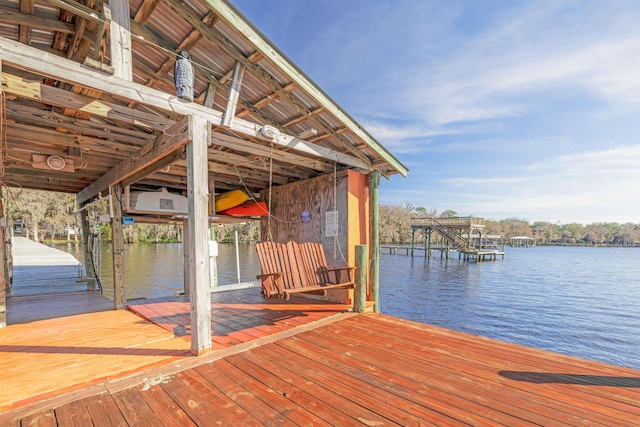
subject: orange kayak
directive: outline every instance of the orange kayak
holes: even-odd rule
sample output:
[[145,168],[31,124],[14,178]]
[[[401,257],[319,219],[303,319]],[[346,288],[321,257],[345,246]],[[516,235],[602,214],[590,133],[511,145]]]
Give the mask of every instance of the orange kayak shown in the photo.
[[267,206],[265,202],[260,202],[250,201],[228,209],[218,212],[220,214],[224,215],[228,215],[238,217],[258,217],[268,215],[268,210]]

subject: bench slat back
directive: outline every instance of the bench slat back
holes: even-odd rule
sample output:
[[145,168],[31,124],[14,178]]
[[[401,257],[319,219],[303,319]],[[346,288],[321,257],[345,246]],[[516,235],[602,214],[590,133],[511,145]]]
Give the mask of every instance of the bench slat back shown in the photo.
[[284,289],[295,289],[313,286],[321,286],[330,283],[324,251],[321,244],[312,242],[298,243],[291,241],[285,244],[273,242],[262,242],[257,244],[257,250],[263,274],[281,273]]

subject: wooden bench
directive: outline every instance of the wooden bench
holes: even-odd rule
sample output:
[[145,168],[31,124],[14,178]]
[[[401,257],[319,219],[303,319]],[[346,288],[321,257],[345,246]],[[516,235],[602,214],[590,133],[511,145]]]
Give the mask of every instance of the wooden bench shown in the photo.
[[328,269],[322,244],[309,242],[305,243],[287,242],[289,243],[262,242],[257,244],[257,250],[263,274],[256,276],[262,283],[262,294],[264,298],[276,298],[289,299],[292,294],[299,294],[303,293],[325,295],[328,289],[345,289],[354,288],[354,273],[355,267],[347,267],[332,269]]

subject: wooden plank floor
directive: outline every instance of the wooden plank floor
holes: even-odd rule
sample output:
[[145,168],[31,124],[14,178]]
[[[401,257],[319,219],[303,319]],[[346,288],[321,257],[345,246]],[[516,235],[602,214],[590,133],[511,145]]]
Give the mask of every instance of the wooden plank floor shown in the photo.
[[[97,293],[85,292],[16,297],[9,306],[10,326],[0,330],[0,413],[15,408],[68,391],[78,389],[186,358],[193,358],[190,353],[190,324],[188,299],[182,297],[132,301],[132,308],[146,320],[129,311],[103,311],[111,302]],[[244,290],[212,294],[212,347],[217,350],[277,334],[346,311],[348,306],[301,298],[292,299],[290,304],[263,300],[257,287]],[[75,309],[95,312],[90,314],[69,316],[68,303]],[[66,317],[37,321],[38,317],[49,318],[56,313],[65,313]]]
[[[246,289],[212,294],[212,349],[219,349],[291,329],[306,324],[349,310],[352,306],[333,303],[301,297],[292,297],[289,301],[275,300],[265,300],[261,297],[259,288],[250,288]],[[130,301],[128,308],[142,317],[153,322],[176,335],[190,340],[190,305],[187,297],[169,297],[151,300]]]
[[80,425],[244,425],[484,425],[587,425],[632,426],[640,421],[640,371],[585,360],[475,336],[377,314],[338,315],[339,321],[305,329],[291,336],[220,358],[209,355],[197,359],[200,364],[162,376],[155,381],[110,388],[101,393],[70,400],[53,407],[40,408],[36,411],[0,415],[0,422],[28,425]]
[[130,374],[142,369],[150,368],[182,358],[190,357],[189,344],[183,340],[130,312],[122,310],[107,311],[38,321],[8,326],[0,330],[0,413],[21,406],[116,377]]
[[79,281],[78,268],[80,262],[69,253],[27,239],[23,237],[14,237],[12,242],[13,266],[13,285],[10,296],[27,295],[37,295],[45,293],[53,293],[83,291],[87,289],[87,283]]
[[83,290],[83,291],[12,296],[7,299],[7,324],[11,325],[80,314],[102,311],[113,310],[114,306],[113,302],[105,297],[100,292]]

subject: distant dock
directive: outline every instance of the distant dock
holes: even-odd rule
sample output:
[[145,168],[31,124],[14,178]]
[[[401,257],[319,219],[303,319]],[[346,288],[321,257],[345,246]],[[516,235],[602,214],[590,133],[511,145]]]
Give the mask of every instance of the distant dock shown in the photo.
[[[450,259],[450,253],[458,253],[458,259],[482,261],[491,260],[495,260],[499,257],[504,260],[505,250],[492,249],[488,249],[481,251],[470,251],[466,252],[446,247],[434,246],[428,249],[424,247],[414,247],[403,245],[380,245],[381,253],[385,253],[393,255],[401,255],[414,256],[416,252],[421,252],[425,255],[423,256],[431,258],[434,252],[440,252],[440,258]],[[430,254],[426,252],[430,250]]]
[[442,257],[449,258],[449,251],[457,251],[460,259],[467,261],[474,260],[478,262],[488,260],[496,261],[499,255],[504,260],[504,245],[501,235],[484,234],[484,219],[476,217],[448,217],[442,218],[420,217],[411,219],[412,236],[411,247],[411,256],[413,256],[416,249],[415,244],[417,232],[422,233],[424,244],[425,257],[431,257],[433,251],[440,251]]

